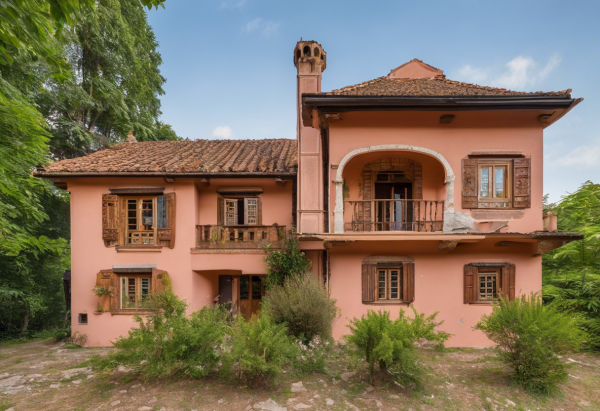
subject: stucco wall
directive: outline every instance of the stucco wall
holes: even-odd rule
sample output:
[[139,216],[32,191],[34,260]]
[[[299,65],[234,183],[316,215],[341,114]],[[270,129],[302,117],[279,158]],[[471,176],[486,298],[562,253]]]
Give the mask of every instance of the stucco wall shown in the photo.
[[[436,151],[447,160],[456,178],[454,182],[454,207],[456,212],[470,212],[461,208],[461,160],[476,150],[520,150],[524,156],[531,156],[531,208],[526,209],[522,218],[510,221],[505,231],[529,232],[542,229],[543,171],[543,129],[537,118],[537,112],[511,112],[455,112],[456,117],[451,124],[439,124],[440,115],[449,113],[435,112],[362,112],[343,113],[341,121],[335,121],[330,124],[329,135],[329,152],[330,164],[339,165],[347,154],[358,149],[379,145],[400,144],[416,146]],[[348,162],[348,178],[344,167],[344,177],[351,188],[350,193],[354,196],[352,186],[356,184],[356,170],[361,167],[361,156],[372,159],[373,155],[363,154]],[[439,172],[432,167],[428,168],[423,163],[424,189],[426,176],[436,176],[432,186],[436,186]],[[330,196],[330,220],[333,225],[333,214],[336,196],[336,185],[331,183]],[[329,167],[330,180],[334,180],[337,172]],[[389,157],[389,153],[380,153],[379,158]],[[439,196],[439,191],[427,194]],[[414,154],[405,152],[407,158]],[[441,199],[445,199],[445,191]]]
[[[208,188],[193,179],[176,179],[174,183],[167,183],[161,178],[80,178],[67,180],[68,189],[71,193],[72,283],[72,331],[88,335],[87,342],[88,346],[107,346],[119,335],[125,335],[133,323],[131,315],[113,315],[106,313],[95,315],[98,299],[92,292],[98,272],[103,269],[111,269],[113,265],[127,265],[156,264],[157,268],[169,271],[173,284],[173,291],[188,302],[190,310],[196,310],[211,302],[218,292],[218,276],[202,276],[193,270],[241,270],[243,274],[265,274],[266,270],[263,251],[245,254],[237,250],[231,253],[192,254],[191,250],[196,244],[196,223],[216,224],[216,190],[217,186],[263,186],[262,202],[263,224],[276,223],[290,227],[292,222],[292,183],[288,182],[285,187],[276,186],[274,179],[241,179],[213,180]],[[102,194],[109,194],[109,188],[123,188],[165,187],[165,193],[176,192],[176,232],[175,247],[151,251],[117,252],[114,247],[105,247],[102,238]],[[78,313],[88,313],[88,325],[78,325]]]

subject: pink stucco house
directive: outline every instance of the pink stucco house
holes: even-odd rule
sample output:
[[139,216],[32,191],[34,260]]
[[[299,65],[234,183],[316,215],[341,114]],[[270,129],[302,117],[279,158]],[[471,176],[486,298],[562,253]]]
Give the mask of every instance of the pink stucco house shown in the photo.
[[[266,272],[263,244],[277,250],[283,233],[294,227],[313,270],[342,310],[333,330],[337,339],[347,331],[348,318],[362,315],[370,309],[387,309],[395,316],[412,302],[418,311],[428,313],[439,311],[452,346],[486,346],[491,342],[473,327],[501,292],[509,296],[542,291],[541,255],[581,236],[556,231],[556,216],[543,215],[543,131],[582,101],[571,97],[571,91],[524,93],[448,80],[442,71],[416,59],[391,70],[388,75],[330,92],[320,90],[328,55],[316,41],[299,41],[294,50],[294,63],[297,70],[297,139],[212,141],[136,142],[132,135],[129,141],[81,158],[56,162],[34,173],[71,192],[72,262],[72,329],[86,335],[89,346],[105,346],[132,327],[132,315],[144,313],[144,296],[160,289],[165,271],[169,274],[174,292],[188,301],[190,311],[215,302],[230,302],[246,317],[257,311],[264,293],[262,280]],[[91,292],[96,285],[113,286],[115,296],[101,299]]]

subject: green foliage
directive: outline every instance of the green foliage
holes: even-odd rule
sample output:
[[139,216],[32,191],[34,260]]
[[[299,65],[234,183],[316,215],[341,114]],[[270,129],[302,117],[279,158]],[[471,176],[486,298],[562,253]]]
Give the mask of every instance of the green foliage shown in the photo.
[[96,296],[100,297],[106,295],[110,296],[114,295],[114,291],[113,291],[112,287],[95,286],[92,290]]
[[556,388],[557,383],[565,379],[567,375],[564,365],[557,355],[572,350],[579,350],[586,337],[585,333],[579,328],[579,319],[577,315],[563,311],[557,304],[543,305],[541,298],[534,294],[523,296],[512,301],[503,298],[498,305],[494,306],[491,314],[483,316],[476,328],[483,331],[488,337],[497,344],[497,349],[502,359],[513,367],[513,378],[516,383],[529,391],[541,393],[548,393]]
[[156,312],[143,318],[134,317],[138,327],[130,330],[128,336],[119,338],[114,345],[121,350],[103,359],[95,358],[94,363],[100,368],[114,368],[121,364],[131,367],[147,379],[175,375],[186,375],[193,378],[201,378],[214,371],[219,358],[216,348],[222,342],[227,326],[227,312],[218,306],[207,306],[188,317],[185,313],[187,304],[168,290],[157,295],[154,300]]
[[247,321],[241,316],[237,317],[229,332],[228,337],[222,346],[222,376],[231,377],[251,387],[270,385],[276,377],[281,374],[282,368],[290,349],[290,341],[287,335],[285,326],[274,323],[267,315],[260,315]]
[[328,340],[323,341],[317,334],[310,342],[306,343],[300,340],[296,340],[290,351],[291,362],[294,369],[299,376],[307,375],[313,372],[326,373],[326,366],[332,350],[332,342]]
[[285,280],[283,285],[275,285],[271,287],[261,306],[262,312],[272,318],[276,324],[285,324],[290,334],[307,344],[316,336],[320,336],[323,340],[330,340],[332,336],[332,323],[338,314],[334,300],[329,297],[324,287],[311,273],[290,276]]
[[265,250],[268,254],[265,260],[267,267],[267,277],[265,281],[265,285],[267,289],[277,285],[283,285],[286,278],[296,275],[300,275],[308,272],[311,267],[311,262],[300,249],[298,241],[291,230],[288,235],[283,241],[282,249],[278,251],[273,251]]
[[382,377],[392,376],[399,382],[416,387],[420,387],[423,370],[419,364],[414,347],[419,338],[427,338],[441,345],[448,339],[449,335],[434,329],[442,323],[435,323],[436,313],[428,317],[418,314],[413,307],[414,319],[409,318],[402,309],[397,320],[392,321],[388,311],[382,310],[376,312],[370,309],[366,315],[359,319],[353,318],[348,326],[351,332],[346,338],[349,344],[355,347],[356,353],[367,362],[372,383],[375,379],[377,366]]

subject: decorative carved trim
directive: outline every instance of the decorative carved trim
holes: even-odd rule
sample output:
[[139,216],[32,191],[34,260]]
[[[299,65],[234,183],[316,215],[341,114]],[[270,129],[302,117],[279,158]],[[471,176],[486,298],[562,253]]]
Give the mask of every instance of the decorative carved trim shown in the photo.
[[118,239],[118,229],[114,228],[104,228],[103,231],[103,237],[101,237],[105,240],[112,241],[117,241]]
[[157,236],[159,241],[170,241],[172,238],[172,230],[169,228],[161,228],[157,229]]
[[367,257],[363,260],[363,264],[389,264],[409,262],[414,262],[413,258],[409,256],[396,256],[398,255],[390,256],[375,255]]
[[450,251],[454,250],[457,246],[459,242],[460,241],[449,241],[443,240],[445,241],[440,241],[438,248],[441,251]]

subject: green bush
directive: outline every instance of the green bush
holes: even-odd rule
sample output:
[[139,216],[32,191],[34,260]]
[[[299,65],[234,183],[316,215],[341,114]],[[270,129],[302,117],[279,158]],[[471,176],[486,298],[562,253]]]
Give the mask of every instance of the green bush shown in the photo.
[[275,285],[270,289],[261,306],[262,312],[271,317],[276,324],[285,324],[290,334],[301,340],[304,344],[308,344],[315,336],[320,336],[322,340],[330,340],[332,336],[332,323],[338,314],[334,300],[330,298],[322,284],[311,273],[300,275],[295,275],[287,278],[283,285]]
[[113,368],[123,364],[135,370],[147,379],[172,375],[187,375],[193,378],[202,378],[215,369],[219,359],[217,348],[221,343],[227,328],[227,312],[219,306],[207,306],[187,317],[185,313],[187,305],[169,290],[154,296],[152,303],[157,312],[142,318],[138,316],[134,317],[139,327],[130,330],[128,336],[119,338],[114,344],[120,350],[104,359],[95,359],[95,364],[101,368]]
[[557,383],[565,379],[567,375],[565,367],[557,355],[570,350],[579,350],[586,336],[579,326],[579,317],[572,313],[561,311],[557,305],[552,304],[544,306],[540,297],[533,293],[529,297],[523,296],[512,301],[502,299],[498,305],[494,306],[491,314],[483,316],[475,328],[483,331],[488,337],[497,344],[497,348],[503,360],[513,367],[513,379],[517,384],[530,391],[541,393],[548,393],[556,387]]
[[301,275],[309,271],[311,267],[311,262],[299,248],[299,243],[291,230],[282,240],[283,244],[281,250],[271,252],[269,247],[264,248],[268,255],[265,258],[267,269],[267,276],[265,280],[265,285],[268,290],[277,285],[282,286],[286,278],[297,275]]
[[223,377],[231,377],[251,387],[260,385],[267,386],[271,384],[274,379],[281,374],[282,368],[290,349],[290,342],[284,325],[276,324],[266,315],[262,314],[257,317],[253,317],[250,321],[246,321],[242,316],[238,316],[230,329],[227,337],[221,347],[222,366],[221,370]]
[[423,371],[417,359],[415,345],[419,338],[426,338],[442,346],[449,334],[435,330],[441,323],[435,323],[436,313],[428,317],[418,313],[413,309],[416,319],[410,319],[402,309],[397,320],[392,321],[388,311],[382,310],[378,312],[370,310],[360,319],[351,319],[349,326],[351,334],[346,337],[348,343],[354,346],[356,353],[368,363],[369,371],[372,383],[375,379],[377,366],[382,377],[392,376],[399,382],[416,387],[421,385],[421,375]]

